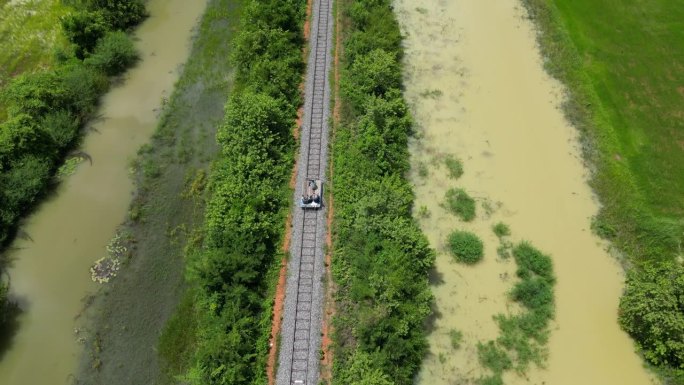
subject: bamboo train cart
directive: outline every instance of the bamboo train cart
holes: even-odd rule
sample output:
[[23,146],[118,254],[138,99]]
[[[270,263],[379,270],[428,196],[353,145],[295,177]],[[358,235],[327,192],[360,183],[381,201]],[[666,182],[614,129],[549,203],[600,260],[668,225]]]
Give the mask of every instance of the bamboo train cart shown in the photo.
[[323,187],[321,179],[309,179],[305,181],[305,185],[303,189],[304,193],[299,201],[299,206],[303,209],[319,209],[322,205]]

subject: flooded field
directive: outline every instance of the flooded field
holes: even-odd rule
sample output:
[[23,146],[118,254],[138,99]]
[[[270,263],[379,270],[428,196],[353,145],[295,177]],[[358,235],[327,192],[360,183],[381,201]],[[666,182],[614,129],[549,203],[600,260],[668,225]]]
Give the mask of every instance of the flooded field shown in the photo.
[[[421,226],[438,252],[433,282],[436,315],[429,335],[430,353],[417,380],[419,384],[471,384],[482,375],[478,362],[476,344],[497,338],[499,331],[491,316],[516,311],[506,294],[514,282],[515,262],[497,257],[498,240],[490,227],[500,221],[510,226],[513,241],[529,240],[538,248],[552,256],[558,281],[556,287],[556,318],[551,331],[547,368],[530,370],[525,377],[507,373],[505,384],[602,384],[645,385],[653,383],[627,335],[619,329],[616,312],[624,278],[620,266],[606,251],[606,246],[590,231],[590,222],[598,207],[587,182],[587,171],[582,164],[576,130],[568,124],[559,108],[562,98],[562,88],[544,72],[532,24],[526,18],[521,4],[515,0],[396,0],[395,5],[406,40],[406,94],[415,116],[418,138],[412,144],[413,179],[417,196],[416,205]],[[484,261],[474,266],[457,265],[445,251],[445,239],[455,229],[465,229],[477,233],[485,243]],[[477,218],[464,224],[440,206],[448,189],[453,187],[463,188],[477,200]],[[462,160],[465,173],[460,179],[449,178],[443,160],[449,154]],[[453,329],[463,333],[461,348],[454,349],[448,335]]]
[[192,29],[205,6],[206,1],[152,0],[146,3],[151,16],[136,31],[137,44],[142,60],[103,98],[98,114],[102,117],[94,122],[81,148],[92,157],[92,164],[82,163],[74,174],[61,184],[54,195],[40,206],[36,213],[27,219],[23,228],[32,240],[19,240],[12,245],[14,262],[9,272],[12,284],[12,295],[19,301],[22,311],[16,332],[8,341],[6,350],[0,352],[0,384],[23,385],[48,384],[66,384],[73,376],[81,349],[78,339],[77,319],[85,305],[84,300],[97,287],[91,280],[89,268],[94,261],[106,255],[105,247],[125,217],[133,188],[128,168],[139,147],[148,140],[157,123],[158,112],[164,99],[168,97],[179,72],[178,68],[187,58]]

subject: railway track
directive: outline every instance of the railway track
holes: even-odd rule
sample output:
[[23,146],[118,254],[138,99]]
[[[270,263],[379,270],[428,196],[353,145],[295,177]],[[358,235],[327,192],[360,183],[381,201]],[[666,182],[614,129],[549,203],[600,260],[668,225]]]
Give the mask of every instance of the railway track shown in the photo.
[[[324,268],[323,249],[325,233],[325,206],[320,210],[297,210],[293,216],[293,233],[282,330],[281,335],[278,369],[276,379],[277,385],[318,385],[318,371],[323,290],[322,279]],[[301,129],[302,135],[299,165],[306,165],[299,168],[298,186],[303,186],[306,180],[324,180],[324,168],[327,163],[328,118],[330,93],[328,76],[330,72],[331,60],[330,55],[332,28],[332,17],[331,0],[314,0],[311,24],[311,34],[305,97],[304,122]],[[301,195],[302,191],[298,189],[295,193],[295,199]]]

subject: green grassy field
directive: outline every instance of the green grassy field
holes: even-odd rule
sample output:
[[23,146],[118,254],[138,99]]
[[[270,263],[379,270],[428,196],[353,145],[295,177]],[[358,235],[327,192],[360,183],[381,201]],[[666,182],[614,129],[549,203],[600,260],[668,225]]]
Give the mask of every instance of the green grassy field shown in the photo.
[[598,193],[603,206],[594,227],[599,234],[613,241],[620,250],[632,257],[631,262],[670,259],[680,251],[684,230],[684,127],[681,103],[684,99],[684,74],[680,57],[684,54],[684,32],[679,21],[684,14],[684,4],[662,0],[650,1],[634,1],[624,4],[609,0],[595,1],[523,0],[541,30],[540,42],[547,59],[545,63],[547,70],[567,85],[571,94],[565,106],[566,115],[583,133],[586,157],[593,167],[592,185]]
[[[591,182],[603,205],[592,227],[598,234],[613,241],[630,273],[626,293],[637,291],[654,283],[647,273],[654,265],[675,260],[681,255],[684,231],[684,3],[665,0],[572,0],[523,0],[532,18],[540,29],[539,40],[544,55],[546,69],[568,87],[569,95],[564,106],[567,118],[582,132],[584,152],[593,172]],[[678,289],[664,289],[672,301],[655,312],[646,310],[649,296],[634,298],[627,295],[622,299],[620,310],[621,321],[635,339],[648,361],[658,367],[662,375],[677,384],[684,384],[684,351],[680,325],[652,320],[677,318],[684,300],[675,293]],[[669,264],[663,268],[674,273],[676,265]],[[636,313],[636,318],[627,319],[626,314]]]
[[684,3],[669,0],[603,1],[589,0],[564,1],[554,0],[570,36],[583,60],[584,67],[591,80],[619,142],[618,153],[613,156],[623,158],[648,206],[655,214],[682,217],[684,211]]

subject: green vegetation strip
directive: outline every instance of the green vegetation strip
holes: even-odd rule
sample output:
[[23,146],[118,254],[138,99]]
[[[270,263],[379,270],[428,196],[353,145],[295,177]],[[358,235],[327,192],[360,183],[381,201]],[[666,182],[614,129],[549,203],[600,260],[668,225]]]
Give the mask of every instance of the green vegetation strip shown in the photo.
[[[30,210],[46,190],[64,157],[79,141],[82,128],[94,112],[99,98],[109,88],[110,80],[107,76],[119,75],[138,58],[129,36],[122,31],[138,24],[146,16],[144,4],[139,0],[90,0],[81,2],[72,1],[75,10],[60,19],[64,35],[69,39],[69,46],[59,50],[54,68],[24,73],[12,79],[0,89],[0,103],[6,110],[6,119],[0,123],[0,247],[4,247],[10,241],[19,218]],[[91,16],[99,21],[97,25],[77,22],[83,18]],[[0,322],[4,319],[7,312],[6,308],[0,308]],[[0,271],[4,264],[0,259]],[[3,298],[0,303],[8,303]],[[8,290],[2,289],[0,295]]]
[[239,32],[232,43],[232,57],[235,74],[234,88],[225,107],[226,114],[217,134],[220,154],[211,171],[207,186],[210,197],[206,205],[205,224],[201,236],[189,247],[187,272],[192,295],[183,302],[167,333],[187,330],[187,339],[166,337],[161,346],[165,353],[182,355],[190,364],[175,363],[176,370],[188,367],[179,376],[185,384],[265,384],[273,297],[270,293],[281,256],[280,246],[283,226],[291,195],[288,183],[293,164],[295,143],[292,133],[301,99],[299,88],[304,68],[301,51],[304,43],[302,31],[305,15],[305,1],[267,0],[251,0],[246,3]]
[[[662,0],[634,2],[618,6],[607,0],[580,0],[571,2],[554,0],[522,0],[540,29],[539,41],[545,55],[547,70],[569,88],[569,96],[564,107],[567,117],[583,134],[584,154],[593,166],[592,185],[598,193],[602,207],[593,225],[595,231],[612,242],[625,257],[627,267],[634,270],[627,281],[626,296],[654,283],[657,276],[649,273],[652,269],[677,271],[684,233],[684,124],[681,117],[681,103],[684,79],[682,56],[684,49],[680,20],[684,17],[683,3]],[[684,346],[682,334],[674,329],[659,330],[648,328],[649,318],[668,318],[675,310],[665,307],[650,309],[648,295],[639,299],[623,298],[620,311],[620,323],[636,340],[646,359],[677,384],[684,384]],[[671,304],[684,309],[684,299]]]
[[553,319],[555,310],[553,288],[555,280],[551,258],[533,247],[529,243],[523,242],[513,247],[513,255],[518,268],[516,273],[519,280],[514,286],[510,293],[511,299],[521,305],[522,312],[511,315],[498,314],[494,317],[500,329],[500,335],[496,340],[478,344],[478,355],[481,365],[491,372],[489,376],[481,378],[479,382],[482,385],[503,385],[502,375],[505,371],[514,370],[520,374],[524,374],[531,363],[542,366],[546,357],[546,345],[549,333],[549,322]]
[[411,384],[427,348],[424,323],[429,314],[432,297],[428,283],[428,272],[433,264],[435,255],[411,214],[414,196],[406,177],[409,167],[407,143],[412,127],[410,113],[401,91],[401,36],[390,0],[340,0],[337,5],[342,18],[344,52],[341,57],[342,114],[340,123],[336,126],[333,143],[335,212],[333,225],[334,247],[332,271],[337,285],[334,345],[335,353],[332,382],[336,384]]

